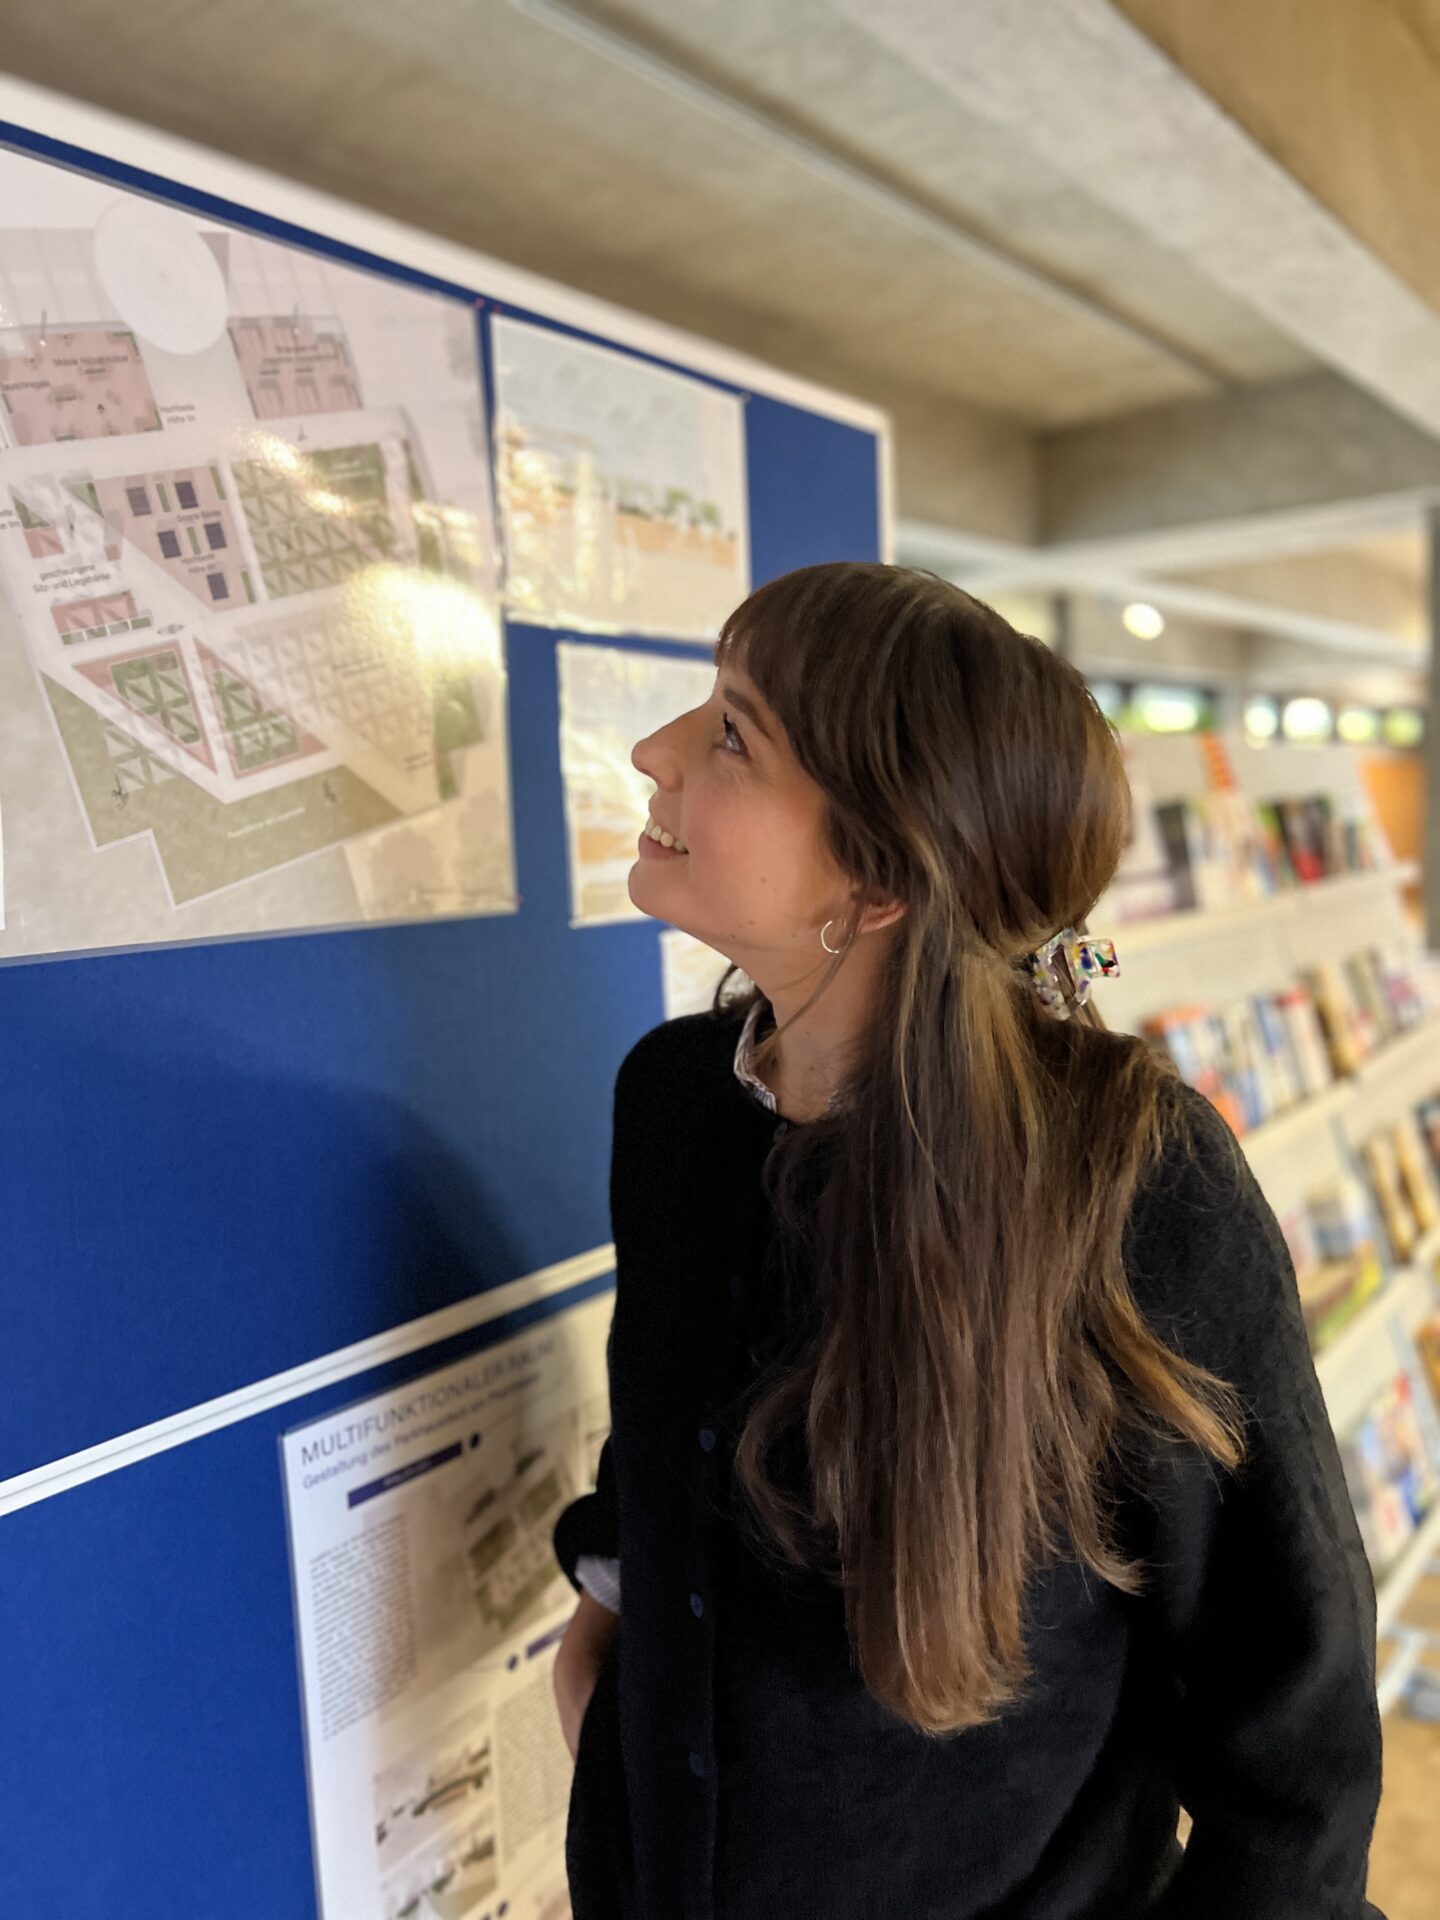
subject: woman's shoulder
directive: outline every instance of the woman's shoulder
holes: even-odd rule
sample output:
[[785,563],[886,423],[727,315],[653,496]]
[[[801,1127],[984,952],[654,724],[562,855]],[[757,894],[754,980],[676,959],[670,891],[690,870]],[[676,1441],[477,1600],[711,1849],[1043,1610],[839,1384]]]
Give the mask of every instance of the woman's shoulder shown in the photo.
[[1134,1215],[1140,1221],[1156,1214],[1184,1218],[1221,1212],[1256,1183],[1244,1149],[1226,1118],[1204,1094],[1178,1078],[1167,1086],[1161,1103],[1160,1148],[1137,1185]]
[[712,1009],[667,1020],[648,1030],[633,1044],[621,1062],[616,1079],[616,1106],[638,1099],[650,1101],[663,1100],[667,1094],[679,1094],[692,1104],[707,1082],[703,1076],[717,1065],[731,1065],[747,1007],[731,1000],[717,1012]]
[[1180,1081],[1168,1101],[1161,1149],[1139,1181],[1125,1230],[1125,1265],[1136,1300],[1147,1318],[1174,1328],[1223,1321],[1229,1341],[1266,1314],[1290,1309],[1295,1293],[1293,1265],[1275,1213],[1262,1191],[1241,1144],[1223,1114],[1202,1094]]

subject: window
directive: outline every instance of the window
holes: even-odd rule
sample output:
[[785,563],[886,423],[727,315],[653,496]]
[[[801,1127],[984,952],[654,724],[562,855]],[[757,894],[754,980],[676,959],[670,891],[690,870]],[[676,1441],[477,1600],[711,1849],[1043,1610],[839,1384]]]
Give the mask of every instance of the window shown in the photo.
[[1418,747],[1423,741],[1425,729],[1425,718],[1418,709],[1398,707],[1385,712],[1383,723],[1383,731],[1386,742],[1390,745],[1403,748]]
[[136,516],[149,515],[152,510],[147,490],[142,487],[126,487],[126,495],[131,513]]
[[1350,744],[1367,744],[1378,740],[1380,733],[1380,716],[1375,710],[1357,706],[1341,707],[1336,717],[1336,730],[1340,739]]
[[1265,695],[1255,695],[1247,701],[1244,711],[1244,726],[1246,734],[1253,743],[1273,740],[1279,730],[1280,722],[1279,709],[1275,699]]
[[1212,724],[1212,703],[1202,690],[1180,685],[1142,684],[1134,688],[1130,712],[1137,730],[1158,733],[1191,733]]
[[1118,723],[1126,704],[1125,690],[1121,684],[1113,681],[1098,680],[1090,684],[1090,692],[1103,714],[1113,722]]
[[1328,702],[1313,696],[1300,696],[1287,701],[1281,716],[1282,731],[1287,740],[1298,743],[1329,741],[1333,732],[1333,714]]
[[229,597],[229,591],[224,572],[215,572],[207,575],[207,583],[212,599],[217,601]]
[[172,529],[161,529],[158,535],[158,539],[161,552],[164,557],[171,560],[179,558],[181,553],[181,544],[177,533]]
[[223,526],[217,521],[205,522],[205,532],[210,551],[218,551],[226,548],[227,542]]
[[198,506],[198,496],[193,482],[179,479],[176,483],[176,493],[180,508],[184,510],[195,510]]

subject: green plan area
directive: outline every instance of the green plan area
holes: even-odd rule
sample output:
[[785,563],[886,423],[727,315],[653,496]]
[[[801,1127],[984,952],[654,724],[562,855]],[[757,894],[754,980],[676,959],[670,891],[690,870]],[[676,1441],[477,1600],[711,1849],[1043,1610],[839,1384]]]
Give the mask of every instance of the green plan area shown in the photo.
[[268,792],[227,803],[215,799],[46,675],[43,682],[97,845],[103,847],[148,831],[153,833],[172,897],[177,905],[250,878],[400,817],[396,808],[347,768],[339,767],[298,778]]
[[[372,444],[308,452],[298,472],[257,460],[233,462],[232,471],[268,593],[276,598],[338,585],[367,566],[403,557],[418,542],[418,564],[433,571],[442,567],[443,557],[437,536],[411,512],[420,495],[419,477],[407,447],[403,452],[409,500],[392,500],[384,450]],[[396,527],[397,511],[418,523]]]

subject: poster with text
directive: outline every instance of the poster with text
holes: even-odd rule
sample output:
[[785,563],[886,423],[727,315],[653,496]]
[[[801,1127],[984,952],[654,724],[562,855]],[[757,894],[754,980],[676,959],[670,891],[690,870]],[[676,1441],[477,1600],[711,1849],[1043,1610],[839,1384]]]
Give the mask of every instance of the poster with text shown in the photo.
[[[711,1010],[719,983],[731,965],[727,957],[682,930],[667,927],[660,932],[659,943],[661,960],[663,1017],[666,1021]],[[749,985],[747,976],[738,972],[730,981],[727,998],[734,998]]]
[[551,1674],[555,1647],[574,1608],[574,1594],[553,1555],[552,1530],[562,1508],[591,1486],[608,1423],[605,1351],[613,1297],[605,1291],[437,1371],[288,1431],[281,1442],[294,1590],[320,1920],[564,1920],[570,1912],[562,1854],[572,1772],[555,1709]]
[[557,647],[562,768],[569,853],[572,928],[643,918],[629,899],[628,873],[639,857],[638,842],[656,783],[632,764],[632,751],[639,741],[710,698],[715,684],[715,666],[648,651],[562,641]]
[[7,905],[0,957],[442,915],[512,912],[516,907],[504,658],[487,425],[474,306],[12,150],[0,153],[0,764],[6,769]]

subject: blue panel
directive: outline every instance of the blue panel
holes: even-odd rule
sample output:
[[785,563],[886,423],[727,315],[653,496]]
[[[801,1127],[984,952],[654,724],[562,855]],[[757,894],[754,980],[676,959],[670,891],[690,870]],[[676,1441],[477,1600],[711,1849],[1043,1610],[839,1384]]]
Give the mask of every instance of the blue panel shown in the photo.
[[475,1333],[255,1417],[11,1515],[3,1522],[7,1577],[0,1581],[0,1644],[4,1649],[4,1737],[0,1741],[0,1799],[22,1814],[0,1856],[0,1913],[86,1920],[314,1920],[316,1907],[279,1437],[284,1430],[456,1360],[610,1284],[597,1281]]
[[876,437],[872,433],[756,395],[749,396],[746,406],[753,581],[756,585],[799,566],[841,560],[873,561],[881,558]]
[[[19,962],[0,968],[1,1479],[263,1378],[608,1241],[607,1183],[613,1074],[632,1041],[663,1017],[656,924],[570,930],[553,631],[511,625],[507,635],[519,912],[507,915]],[[67,1920],[313,1919],[314,1896],[277,1435],[285,1426],[453,1358],[463,1340],[190,1444],[6,1518],[0,1624],[5,1670],[0,1789],[25,1830],[0,1856],[0,1915],[64,1912]],[[749,392],[744,395],[754,580],[818,560],[878,557],[879,510],[874,436]],[[483,307],[485,290],[459,287],[3,125],[0,141]]]
[[655,925],[569,930],[552,635],[519,629],[510,644],[520,914],[69,959],[0,969],[0,1039],[8,1096],[0,1110],[0,1218],[6,1222],[6,1389],[0,1397],[0,1477],[18,1473],[606,1242],[610,1102],[615,1070],[632,1041],[663,1017]]

